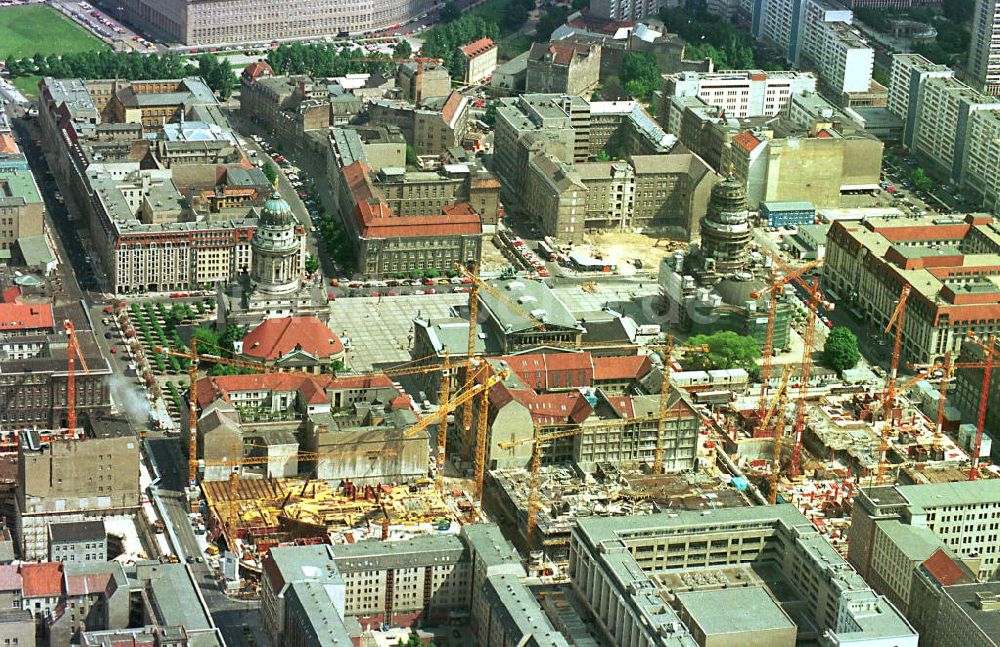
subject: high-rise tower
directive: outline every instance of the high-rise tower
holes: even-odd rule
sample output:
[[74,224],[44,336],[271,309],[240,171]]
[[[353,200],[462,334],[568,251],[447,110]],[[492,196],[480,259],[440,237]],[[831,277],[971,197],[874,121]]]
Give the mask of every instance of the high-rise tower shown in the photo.
[[724,180],[713,187],[706,215],[700,223],[701,243],[701,254],[706,264],[706,269],[713,269],[718,273],[723,274],[740,270],[746,265],[752,234],[749,212],[747,206],[746,187],[730,174]]

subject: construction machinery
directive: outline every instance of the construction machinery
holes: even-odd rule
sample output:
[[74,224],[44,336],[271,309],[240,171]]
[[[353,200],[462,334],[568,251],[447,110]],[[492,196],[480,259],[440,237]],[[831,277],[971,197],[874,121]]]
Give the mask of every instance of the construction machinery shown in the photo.
[[790,268],[775,255],[770,254],[773,261],[771,282],[761,290],[751,293],[751,298],[758,299],[765,295],[769,296],[768,313],[765,341],[762,351],[761,379],[762,383],[759,412],[762,417],[767,408],[767,390],[771,371],[773,355],[773,344],[778,298],[779,293],[785,285],[794,281],[802,282],[800,277],[822,264],[824,259],[816,259],[796,269]]
[[761,427],[766,428],[777,413],[777,419],[774,426],[775,430],[772,436],[773,443],[772,467],[769,476],[769,484],[768,501],[772,506],[776,503],[778,483],[780,477],[782,453],[784,442],[785,428],[785,409],[787,405],[787,390],[792,370],[791,365],[786,365],[780,383],[773,399],[761,419]]
[[526,544],[528,552],[532,550],[537,522],[538,511],[540,506],[539,479],[541,464],[542,443],[549,442],[581,434],[583,430],[582,428],[562,429],[542,434],[542,430],[553,426],[551,425],[534,425],[533,438],[497,443],[501,449],[512,449],[516,447],[531,444],[532,448],[529,471],[529,486],[527,508],[526,537]]
[[67,336],[67,355],[68,359],[67,378],[67,431],[71,434],[75,433],[77,425],[75,393],[75,363],[77,357],[85,373],[90,372],[84,357],[80,350],[73,323],[67,319],[64,323],[64,329]]
[[976,435],[972,450],[972,462],[970,471],[969,480],[977,480],[978,476],[982,438],[985,427],[985,419],[987,411],[992,372],[994,367],[994,355],[999,353],[996,344],[996,335],[992,333],[984,341],[970,333],[969,337],[971,341],[982,348],[984,356],[984,362],[978,363],[956,363],[953,368],[983,368],[983,382],[981,386],[980,399],[977,414],[977,423]]
[[901,288],[900,298],[891,316],[885,329],[886,334],[895,327],[893,351],[890,370],[883,402],[884,416],[884,426],[880,435],[879,450],[879,460],[876,481],[876,485],[881,485],[884,480],[885,470],[887,466],[886,459],[892,425],[893,412],[897,395],[897,379],[901,349],[906,303],[912,288],[908,283]]

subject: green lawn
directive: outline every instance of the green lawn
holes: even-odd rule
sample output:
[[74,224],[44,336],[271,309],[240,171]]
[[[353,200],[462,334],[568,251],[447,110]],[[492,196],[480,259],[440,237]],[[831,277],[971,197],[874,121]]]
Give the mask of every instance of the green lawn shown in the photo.
[[108,47],[100,40],[48,5],[29,5],[0,8],[0,60],[12,56],[19,58],[41,53],[45,55],[78,53],[103,49]]
[[38,84],[41,78],[40,76],[34,75],[30,75],[28,76],[20,77],[13,79],[12,84],[17,87],[20,91],[30,99],[36,98],[38,91]]

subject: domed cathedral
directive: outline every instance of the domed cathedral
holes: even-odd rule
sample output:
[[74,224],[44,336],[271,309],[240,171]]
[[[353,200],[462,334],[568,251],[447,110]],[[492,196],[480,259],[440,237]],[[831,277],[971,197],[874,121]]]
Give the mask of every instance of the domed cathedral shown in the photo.
[[290,206],[275,190],[271,196],[257,212],[257,225],[251,244],[251,259],[249,272],[238,282],[227,286],[220,285],[217,293],[218,309],[217,326],[223,328],[231,323],[243,326],[255,326],[267,318],[300,315],[313,315],[325,322],[330,318],[324,286],[305,282],[306,239],[305,228],[299,223]]
[[296,229],[297,221],[289,205],[275,191],[264,205],[251,243],[252,257],[250,280],[253,289],[263,294],[274,295],[285,295],[299,291],[305,265],[305,235],[297,235]]

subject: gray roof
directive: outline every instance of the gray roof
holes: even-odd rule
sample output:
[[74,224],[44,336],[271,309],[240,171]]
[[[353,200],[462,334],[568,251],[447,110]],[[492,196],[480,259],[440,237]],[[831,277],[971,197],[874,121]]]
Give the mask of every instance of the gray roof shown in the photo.
[[[452,357],[465,357],[468,352],[468,340],[469,320],[456,317],[447,318],[430,320],[424,319],[414,319],[414,325],[424,331],[429,342],[437,353],[442,354],[447,351]],[[475,344],[477,353],[486,352],[486,342],[482,336],[477,335]]]
[[49,524],[49,530],[52,542],[70,542],[89,541],[94,540],[99,541],[106,538],[106,533],[103,522],[97,521],[79,521],[77,522],[55,523]]
[[962,506],[1000,502],[1000,487],[993,480],[977,480],[935,484],[900,486],[895,488],[902,497],[913,507],[927,509],[932,509],[947,506]]
[[933,554],[938,548],[943,548],[950,552],[943,541],[930,528],[904,524],[897,520],[885,520],[875,522],[883,532],[888,536],[899,551],[903,553],[906,558],[914,562],[923,562]]
[[301,581],[292,584],[286,596],[286,612],[294,615],[296,620],[303,624],[300,629],[306,636],[306,643],[312,647],[353,647],[353,643],[337,607],[338,598],[342,599],[343,593],[337,585],[320,583],[316,581]]
[[159,573],[148,581],[161,624],[182,625],[190,629],[208,629],[214,626],[201,603],[193,603],[197,599],[196,584],[185,564],[160,564],[156,569]]
[[794,623],[763,587],[740,587],[723,589],[694,591],[681,591],[676,593],[677,599],[691,617],[708,637],[724,634],[785,629],[796,629]]
[[514,572],[523,573],[520,556],[513,546],[503,535],[496,524],[474,524],[463,526],[461,534],[469,548],[475,555],[476,560],[484,564],[488,569],[496,567],[513,565],[517,566]]
[[377,570],[392,568],[414,568],[442,562],[441,560],[456,562],[462,558],[465,548],[459,537],[453,534],[438,534],[434,535],[420,535],[404,541],[395,541],[367,540],[350,544],[332,546],[333,557],[337,567],[342,572],[351,572]]
[[521,309],[550,327],[573,329],[583,331],[576,318],[545,284],[539,281],[524,279],[505,279],[490,282],[495,292],[503,295],[506,300],[502,300],[485,290],[478,292],[481,305],[505,332],[510,333],[531,329],[535,327],[534,323],[528,318],[514,310],[508,302],[513,302]]
[[483,586],[483,594],[490,605],[492,617],[501,623],[508,638],[507,644],[541,647],[545,646],[558,647],[569,647],[569,643],[563,635],[554,629],[536,599],[517,576],[508,574],[499,574],[488,577]]
[[47,240],[43,234],[38,236],[29,236],[18,238],[17,243],[23,257],[26,265],[30,267],[41,267],[57,260],[55,255],[49,246]]
[[990,582],[986,583],[960,584],[943,588],[946,594],[958,608],[982,633],[985,637],[993,640],[995,645],[1000,633],[1000,611],[993,609],[983,609],[978,602],[977,596],[982,596],[983,599],[1000,596],[1000,582]]

